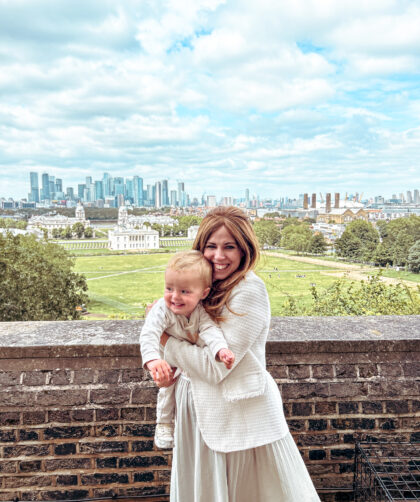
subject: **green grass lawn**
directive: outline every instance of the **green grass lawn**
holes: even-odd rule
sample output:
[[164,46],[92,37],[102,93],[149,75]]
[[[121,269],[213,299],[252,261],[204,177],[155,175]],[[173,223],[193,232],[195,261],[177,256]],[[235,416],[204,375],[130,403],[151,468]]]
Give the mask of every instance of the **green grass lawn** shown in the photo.
[[[76,258],[75,271],[84,274],[87,279],[90,301],[88,307],[89,312],[99,317],[105,315],[126,315],[141,316],[144,311],[144,305],[162,296],[164,281],[164,272],[167,262],[172,254],[165,253],[142,255],[118,255],[80,256]],[[326,288],[336,279],[321,274],[322,271],[338,271],[329,267],[291,261],[286,259],[263,255],[256,273],[264,280],[269,294],[272,311],[272,315],[278,315],[281,306],[289,296],[298,297],[305,303],[310,302],[310,286],[315,283],[318,288]]]
[[420,274],[416,274],[412,272],[406,271],[398,271],[390,269],[383,268],[382,271],[382,276],[387,277],[395,278],[405,280],[411,281],[415,282],[420,283]]

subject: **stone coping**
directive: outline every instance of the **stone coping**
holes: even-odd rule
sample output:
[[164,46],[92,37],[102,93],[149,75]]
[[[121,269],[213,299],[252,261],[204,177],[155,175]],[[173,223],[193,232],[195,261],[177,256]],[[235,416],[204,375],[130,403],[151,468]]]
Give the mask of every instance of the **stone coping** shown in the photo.
[[[290,317],[273,317],[267,345],[267,353],[280,353],[359,352],[420,351],[420,316],[407,316]],[[144,320],[123,320],[91,321],[80,321],[22,322],[0,322],[0,359],[28,358],[91,357],[139,357],[138,337]]]

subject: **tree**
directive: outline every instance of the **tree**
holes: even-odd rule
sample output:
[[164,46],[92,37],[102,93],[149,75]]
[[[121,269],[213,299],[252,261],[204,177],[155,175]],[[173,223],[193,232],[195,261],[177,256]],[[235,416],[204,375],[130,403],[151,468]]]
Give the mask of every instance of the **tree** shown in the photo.
[[355,236],[351,233],[345,231],[340,238],[335,241],[335,248],[338,256],[344,257],[352,259],[359,259],[360,255],[362,244],[360,240]]
[[283,229],[282,234],[281,245],[287,249],[294,250],[298,252],[303,252],[307,251],[310,239],[312,238],[312,233],[308,225],[300,223],[301,224],[288,225]]
[[342,236],[336,240],[335,246],[337,251],[338,256],[342,256],[353,259],[367,261],[371,260],[379,241],[379,234],[371,224],[363,220],[355,220],[348,224]]
[[60,245],[38,240],[33,235],[22,235],[14,236],[8,234],[4,236],[0,235],[0,321],[60,320],[79,319],[81,314],[75,308],[79,305],[87,302],[88,298],[85,292],[87,288],[85,277],[73,272],[74,261]]
[[77,222],[73,224],[72,229],[73,234],[75,234],[79,239],[82,238],[83,235],[85,231],[85,229],[84,225],[80,222]]
[[53,228],[52,231],[52,237],[55,239],[59,239],[61,236],[61,229],[59,228]]
[[73,234],[71,229],[70,226],[68,226],[63,229],[62,234],[65,239],[71,239]]
[[402,229],[397,235],[394,243],[392,256],[394,265],[405,266],[407,262],[410,248],[414,245],[414,238],[407,229]]
[[93,237],[93,231],[91,227],[86,227],[84,231],[84,235],[86,239],[89,239]]
[[312,237],[309,242],[308,248],[308,252],[315,254],[324,254],[327,248],[327,244],[324,237],[321,233],[317,232]]
[[379,243],[373,254],[373,259],[374,263],[380,266],[385,266],[389,264],[392,264],[393,260],[392,255],[392,247],[390,247],[388,243],[384,241],[384,242]]
[[415,273],[419,273],[420,271],[420,240],[418,240],[409,250],[409,252],[407,262],[408,266],[411,271]]
[[265,245],[274,246],[279,244],[281,239],[281,233],[279,228],[274,221],[266,220],[262,220],[254,223],[254,230],[257,236],[261,248]]

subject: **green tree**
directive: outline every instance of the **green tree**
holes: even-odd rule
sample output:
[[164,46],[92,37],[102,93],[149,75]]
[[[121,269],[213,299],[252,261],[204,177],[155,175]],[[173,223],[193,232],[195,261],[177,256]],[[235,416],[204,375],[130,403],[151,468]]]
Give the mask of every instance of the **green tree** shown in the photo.
[[73,272],[74,261],[61,246],[43,241],[37,241],[33,235],[22,235],[14,236],[8,234],[4,236],[0,235],[0,321],[59,320],[78,319],[80,315],[76,310],[76,306],[87,302],[87,287],[85,277]]
[[68,226],[63,229],[62,234],[65,239],[71,239],[73,234],[71,229],[70,226]]
[[291,225],[287,225],[282,231],[281,245],[287,249],[294,250],[298,252],[303,252],[307,251],[309,244],[310,240],[312,237],[312,233],[308,225],[300,223],[300,224]]
[[403,229],[399,231],[396,237],[392,250],[393,251],[392,256],[394,265],[405,266],[407,262],[410,248],[414,245],[414,236],[410,234],[407,229]]
[[373,259],[374,263],[380,266],[385,266],[389,264],[392,264],[393,260],[392,255],[392,248],[386,241],[382,241],[384,242],[379,243],[373,254]]
[[260,246],[264,248],[264,245],[274,246],[280,244],[281,236],[280,228],[276,224],[274,221],[268,220],[262,220],[254,223],[254,230],[257,236]]
[[85,231],[85,229],[84,225],[80,222],[77,222],[73,224],[72,229],[73,234],[75,234],[79,239],[82,238],[83,235]]
[[409,252],[407,262],[408,266],[411,271],[415,273],[419,273],[420,271],[420,240],[418,240],[409,250]]
[[327,248],[327,244],[324,237],[321,233],[317,232],[311,238],[309,242],[308,248],[308,252],[315,254],[324,254]]
[[355,220],[348,224],[342,236],[336,240],[335,246],[337,251],[338,256],[341,256],[358,260],[368,261],[372,259],[376,248],[379,242],[379,234],[371,224],[363,220]]
[[86,239],[89,239],[93,237],[93,229],[90,227],[86,227],[84,231],[84,235]]
[[59,228],[53,228],[52,231],[52,237],[55,239],[59,239],[61,236],[61,229]]

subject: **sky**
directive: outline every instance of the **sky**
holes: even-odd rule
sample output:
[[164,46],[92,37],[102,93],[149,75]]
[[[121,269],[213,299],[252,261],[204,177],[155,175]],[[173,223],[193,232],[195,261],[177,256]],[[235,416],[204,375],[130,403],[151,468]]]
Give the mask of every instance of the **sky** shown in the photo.
[[245,189],[264,198],[316,192],[364,193],[364,197],[395,194],[420,187],[420,2],[416,0],[170,0],[0,0],[0,197],[28,197],[30,171],[46,172],[63,180],[64,188],[84,182],[86,175],[101,180],[103,172],[122,177],[142,176],[145,184],[168,178],[171,189],[184,180],[186,192],[194,196],[208,195],[244,197]]

